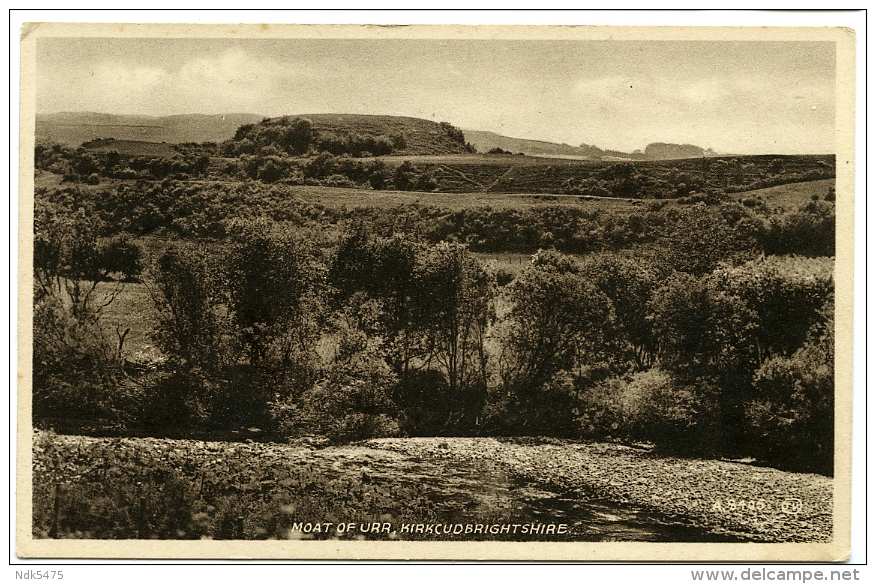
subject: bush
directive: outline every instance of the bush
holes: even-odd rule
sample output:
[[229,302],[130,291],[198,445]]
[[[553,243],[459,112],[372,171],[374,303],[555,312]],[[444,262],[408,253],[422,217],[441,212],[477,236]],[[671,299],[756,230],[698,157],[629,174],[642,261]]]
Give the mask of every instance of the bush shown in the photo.
[[106,245],[102,253],[102,260],[108,271],[118,274],[126,280],[134,280],[142,271],[144,267],[143,262],[143,255],[139,246],[131,240],[130,236],[124,235],[111,238]]
[[113,273],[129,280],[140,273],[140,249],[125,237],[103,238],[106,226],[100,219],[80,208],[68,213],[64,206],[38,201],[35,210],[34,235],[33,408],[34,421],[52,418],[65,418],[105,424],[123,425],[138,405],[136,391],[116,389],[123,376],[120,349],[107,340],[100,325],[101,312],[114,301],[125,287],[120,280],[101,288]]
[[114,347],[109,343],[95,320],[77,318],[63,301],[53,295],[46,295],[37,299],[34,305],[33,330],[33,418],[35,423],[50,419],[67,419],[115,424],[123,424],[136,405],[125,401],[125,395],[115,387],[122,377],[121,362]]
[[513,304],[503,334],[503,378],[507,387],[520,394],[524,401],[537,396],[539,389],[559,372],[577,370],[584,365],[587,357],[597,355],[610,314],[611,307],[609,299],[587,278],[580,274],[580,268],[572,258],[552,251],[537,253],[530,264],[511,286],[511,300]]
[[639,404],[642,398],[632,387],[632,383],[629,378],[610,378],[583,388],[578,397],[574,413],[582,435],[592,439],[618,438],[625,439],[642,439],[634,433]]
[[459,244],[439,243],[423,251],[418,257],[415,272],[415,308],[428,351],[427,363],[444,374],[447,382],[447,399],[452,415],[447,427],[456,427],[457,431],[473,424],[483,404],[488,380],[488,358],[485,347],[488,330],[495,319],[495,285],[491,275],[478,260]]
[[327,369],[326,376],[310,389],[303,392],[298,400],[288,401],[278,410],[279,426],[282,432],[293,435],[319,434],[340,443],[372,438],[394,436],[400,432],[396,417],[396,407],[390,396],[390,391],[397,379],[385,363],[367,356],[361,356],[351,363],[336,362]]
[[721,436],[713,388],[706,385],[684,385],[674,381],[670,375],[657,367],[622,377],[610,378],[581,390],[577,406],[577,420],[582,435],[594,439],[619,439],[627,441],[649,442],[665,451],[684,454],[699,453],[713,453],[721,448]]
[[722,436],[715,439],[726,446],[725,455],[746,453],[752,448],[751,437],[746,430],[745,407],[753,396],[752,380],[760,364],[772,355],[784,355],[797,349],[803,341],[800,326],[805,331],[817,317],[818,309],[832,286],[829,279],[812,278],[812,270],[805,270],[806,276],[780,269],[774,261],[749,263],[737,268],[723,268],[702,279],[681,272],[673,276],[655,294],[650,306],[657,338],[662,346],[660,357],[661,367],[669,371],[682,387],[712,388],[706,392],[714,402]]
[[216,388],[202,372],[196,369],[188,370],[182,369],[163,374],[147,388],[142,411],[140,415],[140,422],[144,427],[159,428],[176,428],[195,429],[205,426],[210,418],[213,397],[216,393]]
[[393,391],[393,399],[399,410],[399,429],[406,436],[435,436],[445,434],[448,430],[448,422],[451,421],[455,405],[449,395],[447,381],[444,375],[439,371],[429,369],[425,370],[411,370],[403,375]]
[[766,252],[772,254],[798,254],[812,257],[823,256],[835,256],[836,224],[835,206],[832,202],[820,201],[811,201],[794,211],[771,217],[768,228],[761,237],[763,246]]
[[711,455],[725,451],[728,441],[717,399],[719,391],[706,383],[690,384],[681,384],[662,372],[655,370],[638,376],[631,391],[632,397],[627,405],[627,423],[629,435],[637,439],[654,443],[659,448],[673,453]]
[[823,320],[812,327],[804,345],[789,357],[775,356],[767,360],[756,373],[753,384],[756,395],[747,408],[746,415],[755,443],[757,457],[779,467],[802,471],[812,471],[832,475],[834,458],[834,337],[833,304],[829,303],[822,309]]
[[505,269],[500,268],[495,271],[495,277],[497,286],[501,287],[505,287],[512,283],[516,277],[514,273],[510,271]]
[[[322,328],[321,265],[313,251],[296,238],[280,232],[269,221],[234,222],[228,227],[232,242],[213,258],[181,247],[170,247],[157,261],[153,277],[157,291],[153,294],[160,316],[156,340],[168,357],[171,370],[184,377],[179,390],[193,391],[194,395],[174,397],[188,412],[199,412],[201,406],[209,408],[209,424],[224,428],[255,426],[264,429],[274,426],[274,406],[308,389],[318,377],[319,365],[313,350]],[[202,398],[205,388],[210,388],[209,404]]]

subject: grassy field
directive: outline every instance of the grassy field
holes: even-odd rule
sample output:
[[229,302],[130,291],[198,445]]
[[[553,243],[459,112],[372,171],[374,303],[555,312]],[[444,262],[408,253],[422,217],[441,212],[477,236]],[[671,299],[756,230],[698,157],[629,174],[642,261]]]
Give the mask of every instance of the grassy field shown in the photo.
[[162,157],[171,158],[180,154],[170,144],[159,142],[154,142],[130,140],[113,140],[111,141],[102,141],[98,144],[88,147],[88,149],[97,152],[103,152],[116,151],[123,156],[134,157]]
[[383,156],[379,158],[393,168],[407,160],[413,164],[483,166],[519,167],[524,166],[542,166],[548,164],[558,164],[572,166],[592,166],[601,162],[595,161],[589,161],[565,158],[556,158],[537,156],[474,154],[450,154],[446,155],[414,155],[410,156],[400,155]]
[[531,263],[532,257],[530,254],[509,253],[473,253],[473,255],[486,265],[491,267],[495,271],[500,270],[512,274],[516,277],[524,269]]
[[[151,335],[157,324],[158,315],[151,297],[145,285],[141,283],[126,283],[123,290],[114,301],[103,310],[100,322],[107,338],[113,343],[117,343],[116,331],[124,332],[128,327],[130,331],[125,338],[122,356],[131,361],[155,361],[161,357],[161,352],[153,343]],[[115,282],[100,282],[97,288],[98,294],[104,294],[115,286]]]
[[835,187],[835,179],[825,179],[813,181],[787,184],[768,188],[736,193],[731,195],[735,200],[742,201],[746,199],[755,199],[760,197],[770,209],[778,209],[782,208],[788,210],[795,208],[812,200],[813,195],[823,200],[827,194],[830,187]]
[[34,176],[34,185],[35,189],[41,188],[52,189],[58,188],[61,185],[62,175],[37,169]]
[[551,206],[562,205],[577,206],[595,210],[630,210],[648,203],[647,201],[605,198],[572,195],[487,193],[479,192],[454,193],[363,190],[317,186],[290,186],[290,192],[300,200],[325,206],[331,208],[389,208],[411,204],[436,207],[452,210],[480,207],[489,207],[495,209],[519,209],[537,206]]

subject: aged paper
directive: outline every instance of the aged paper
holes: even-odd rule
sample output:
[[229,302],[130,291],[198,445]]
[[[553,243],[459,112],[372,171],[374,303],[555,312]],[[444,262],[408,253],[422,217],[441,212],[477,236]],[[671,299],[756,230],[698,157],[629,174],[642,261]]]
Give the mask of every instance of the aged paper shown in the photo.
[[[16,550],[26,558],[402,559],[622,561],[842,561],[850,550],[851,418],[854,170],[854,36],[848,29],[668,27],[166,25],[32,23],[21,30],[19,356]],[[65,210],[51,216],[66,234],[86,232],[66,219],[92,214],[88,196],[153,198],[164,214],[162,228],[116,208],[99,241],[122,234],[144,251],[143,268],[170,245],[219,245],[234,229],[225,223],[157,201],[202,187],[208,199],[247,185],[254,193],[289,187],[290,197],[339,213],[340,219],[322,224],[296,210],[297,226],[315,222],[302,237],[331,258],[342,236],[314,235],[352,222],[350,209],[381,209],[439,207],[444,213],[514,204],[588,204],[601,197],[639,215],[655,201],[681,199],[707,209],[714,171],[731,164],[740,169],[717,189],[749,209],[772,204],[743,194],[773,188],[791,197],[811,183],[814,209],[835,205],[835,302],[833,474],[743,456],[745,449],[684,452],[669,449],[637,426],[622,436],[625,420],[597,427],[612,404],[599,402],[589,414],[576,408],[585,401],[555,403],[554,409],[576,407],[571,431],[540,420],[548,414],[491,400],[505,390],[496,340],[482,361],[482,405],[443,407],[441,421],[412,423],[411,412],[428,408],[397,393],[360,439],[330,441],[296,417],[318,395],[336,395],[359,382],[331,386],[328,374],[290,402],[292,421],[269,430],[238,417],[173,428],[114,403],[115,425],[94,422],[105,414],[74,414],[81,432],[61,419],[92,379],[55,374],[38,396],[34,388],[34,316],[39,290],[58,290],[60,312],[97,289],[108,308],[94,319],[117,349],[122,371],[115,380],[145,404],[165,375],[177,379],[153,329],[110,311],[125,294],[140,294],[141,321],[162,289],[148,269],[126,283],[113,267],[74,290],[75,266],[85,252],[55,262],[56,272],[34,274],[54,240],[34,226],[41,197]],[[384,352],[377,386],[419,367],[418,385],[440,376],[444,399],[469,403],[456,374],[477,376],[444,353],[426,323],[418,325],[429,348],[400,367],[398,353]],[[306,116],[309,145],[296,152],[292,140],[268,147],[223,144],[246,134],[239,127],[282,116]],[[230,345],[250,343],[221,378],[233,386],[231,370],[258,371],[271,348],[252,340],[275,323],[253,319],[245,327],[228,315]],[[429,152],[413,129],[395,134],[361,121],[370,114],[446,122],[449,150]],[[463,242],[511,280],[520,279],[533,251],[524,244],[487,247],[490,231]],[[515,168],[542,166],[547,177],[584,163],[632,174],[585,183],[573,172],[565,182],[515,184]],[[670,369],[669,348],[644,352],[620,384],[662,375]],[[598,250],[566,242],[557,228],[534,243],[583,259]],[[614,191],[667,161],[692,158],[704,163],[665,171],[658,180]],[[321,371],[338,362],[338,328],[317,338]],[[347,167],[380,158],[390,174],[358,183]],[[90,481],[120,488],[97,507],[83,485]],[[153,161],[178,157],[177,143],[209,143],[211,151],[192,146],[177,168]],[[326,114],[356,114],[362,125],[346,134]],[[589,386],[581,369],[567,372],[577,401]],[[249,480],[248,461],[268,460],[273,473]],[[316,428],[371,414],[329,412]],[[749,417],[766,403],[755,395],[741,405]],[[336,173],[312,170],[319,155],[332,160]],[[164,406],[167,414],[192,405],[190,396]],[[759,182],[746,178],[774,155]],[[499,339],[501,316],[482,333]],[[669,185],[676,190],[651,197],[641,191]],[[511,412],[529,421],[502,429]],[[268,398],[274,422],[286,411]],[[234,485],[222,484],[222,472],[234,473]],[[269,216],[274,201],[251,214]],[[245,313],[228,303],[222,315]],[[409,329],[393,339],[412,343]],[[802,345],[774,358],[790,359]],[[619,388],[601,379],[591,387]]]

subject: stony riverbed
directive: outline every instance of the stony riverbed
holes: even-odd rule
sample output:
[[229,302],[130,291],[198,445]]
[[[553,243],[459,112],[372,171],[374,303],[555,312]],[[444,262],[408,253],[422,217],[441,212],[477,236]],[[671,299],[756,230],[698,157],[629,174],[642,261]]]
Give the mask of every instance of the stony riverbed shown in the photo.
[[493,461],[519,477],[580,494],[582,498],[630,505],[655,512],[682,525],[695,526],[749,541],[788,542],[824,542],[832,539],[833,479],[819,475],[794,473],[726,461],[674,458],[654,455],[646,450],[607,443],[579,443],[549,440],[500,440],[488,438],[407,438],[370,441],[369,445],[417,457],[444,460]]
[[[382,539],[451,539],[479,540],[714,542],[826,542],[832,537],[833,480],[825,476],[787,472],[726,461],[672,458],[621,445],[538,439],[447,438],[395,438],[338,446],[302,441],[291,444],[135,438],[99,438],[41,433],[34,437],[35,535],[51,538],[53,487],[61,485],[61,530],[68,525],[66,537],[129,538],[135,528],[149,537],[218,538],[353,537],[352,533],[291,533],[289,527],[304,521],[377,522],[390,528],[364,537]],[[555,524],[556,533],[449,533],[477,524],[490,525]],[[162,476],[172,476],[194,520],[183,518],[163,531],[158,517],[179,515],[179,505],[163,493]],[[150,520],[140,519],[127,506],[144,497]],[[239,530],[221,531],[225,516],[242,518]],[[412,524],[426,524],[430,532],[404,531]],[[101,518],[88,517],[87,507],[100,511]],[[92,528],[78,528],[70,517],[75,510],[79,523]]]

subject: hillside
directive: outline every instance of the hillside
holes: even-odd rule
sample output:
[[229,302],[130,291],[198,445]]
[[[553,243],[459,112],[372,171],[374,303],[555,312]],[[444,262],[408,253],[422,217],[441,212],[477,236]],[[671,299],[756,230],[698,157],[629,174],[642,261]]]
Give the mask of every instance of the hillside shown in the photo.
[[596,146],[584,144],[579,146],[527,139],[513,138],[490,132],[471,130],[464,130],[466,141],[472,144],[481,154],[497,148],[516,154],[522,153],[528,156],[595,160],[628,161],[637,160],[664,160],[702,157],[716,155],[712,150],[689,144],[654,143],[648,144],[644,151],[629,153],[613,150],[604,150]]
[[[37,115],[35,133],[37,142],[62,144],[75,147],[97,138],[161,143],[220,142],[233,138],[239,127],[248,124],[257,124],[265,117],[257,114],[202,115],[198,114],[159,117],[141,116],[124,116],[86,112]],[[457,154],[466,152],[464,143],[454,139],[442,124],[428,120],[406,117],[345,114],[306,114],[293,116],[310,120],[316,134],[392,136],[404,136],[406,147],[393,150],[399,154],[418,155]]]
[[602,150],[594,146],[583,146],[577,147],[564,144],[533,140],[508,137],[491,132],[471,130],[464,130],[466,141],[472,144],[479,152],[484,153],[497,147],[515,154],[522,153],[528,156],[540,156],[571,157],[585,159],[594,158],[599,159],[603,154]]
[[[833,178],[835,164],[832,156],[780,156],[710,157],[628,161],[618,163],[607,155],[603,160],[575,160],[527,156],[477,155],[412,159],[413,171],[430,179],[433,188],[420,190],[465,193],[477,192],[496,193],[588,195],[598,197],[643,198],[678,198],[697,192],[739,192],[785,184]],[[386,157],[385,163],[394,169],[405,157]]]
[[319,133],[352,134],[396,136],[403,135],[407,145],[403,148],[393,150],[393,154],[418,155],[460,154],[466,152],[464,141],[454,140],[445,129],[447,125],[423,119],[408,117],[376,115],[336,114],[304,114],[296,117],[310,119],[314,130]]

